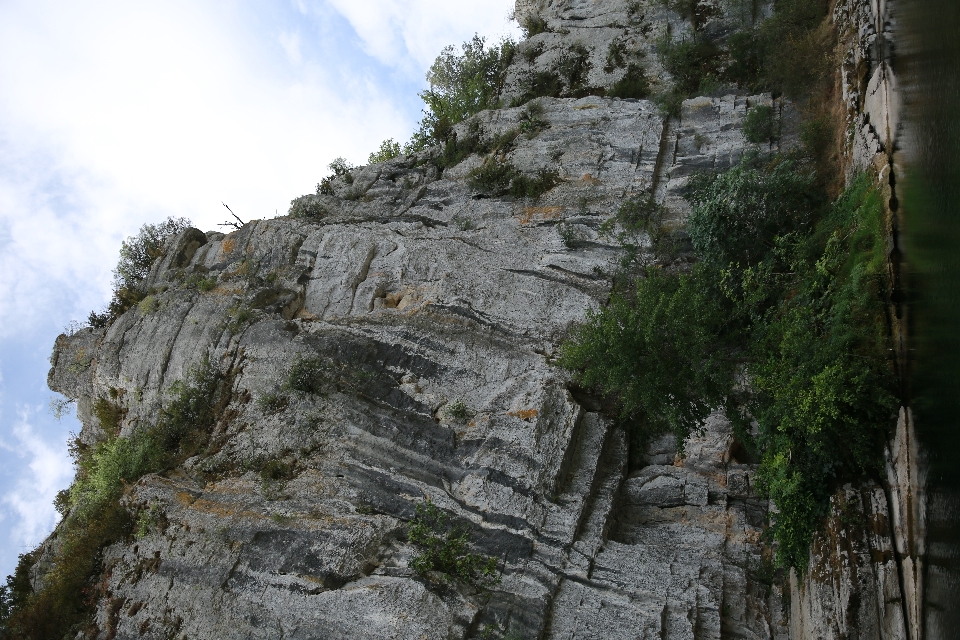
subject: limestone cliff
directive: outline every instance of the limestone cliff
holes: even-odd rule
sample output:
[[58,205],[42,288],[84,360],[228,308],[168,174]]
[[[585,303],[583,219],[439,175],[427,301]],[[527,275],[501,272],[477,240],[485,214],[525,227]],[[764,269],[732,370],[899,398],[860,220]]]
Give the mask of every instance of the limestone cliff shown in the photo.
[[[229,397],[210,436],[210,447],[169,473],[147,475],[126,490],[125,505],[155,515],[141,537],[107,547],[92,637],[107,638],[830,638],[902,638],[912,615],[903,597],[904,537],[892,535],[905,507],[878,486],[850,487],[839,493],[830,527],[815,544],[809,576],[782,586],[772,582],[761,537],[770,505],[753,491],[753,466],[740,459],[728,424],[717,414],[677,457],[670,440],[653,442],[643,460],[630,459],[625,435],[595,399],[576,389],[554,360],[566,330],[607,299],[621,247],[600,229],[625,197],[649,191],[682,224],[685,180],[695,171],[730,168],[747,148],[742,126],[749,106],[768,104],[784,116],[780,145],[792,145],[797,115],[791,104],[763,95],[726,94],[684,100],[679,117],[666,116],[652,101],[591,96],[540,99],[537,130],[517,138],[507,157],[525,176],[555,169],[561,182],[535,202],[476,191],[465,179],[484,159],[476,153],[442,172],[428,161],[435,149],[361,168],[331,183],[333,194],[310,195],[300,202],[323,215],[255,221],[228,235],[189,229],[172,239],[148,276],[154,299],[129,310],[109,326],[58,338],[49,386],[77,401],[86,444],[105,436],[93,406],[106,397],[122,409],[122,437],[151,424],[173,385],[205,359],[229,375]],[[524,41],[507,81],[506,98],[522,94],[522,80],[578,44],[593,58],[586,84],[611,88],[628,71],[603,69],[610,43],[620,38],[650,52],[657,33],[689,29],[688,21],[658,2],[518,0],[516,15],[542,18],[549,29]],[[869,2],[846,0],[834,12],[839,31],[854,33],[843,69],[844,97],[853,126],[851,163],[888,161],[889,126],[878,128],[880,113],[892,120],[885,80],[865,72],[863,60],[877,62],[884,19]],[[424,499],[452,514],[480,553],[497,558],[503,581],[486,591],[413,571],[407,525]],[[518,107],[483,112],[456,127],[461,138],[477,132],[487,140],[519,126],[530,113]],[[322,393],[282,392],[291,366],[305,358],[320,358],[332,372]],[[722,39],[737,18],[726,4],[708,3],[707,31]],[[645,58],[653,84],[666,81],[651,52]],[[285,470],[275,479],[261,472],[268,463]],[[907,468],[891,453],[891,475]],[[186,286],[193,275],[215,285]],[[44,548],[56,549],[56,531]]]

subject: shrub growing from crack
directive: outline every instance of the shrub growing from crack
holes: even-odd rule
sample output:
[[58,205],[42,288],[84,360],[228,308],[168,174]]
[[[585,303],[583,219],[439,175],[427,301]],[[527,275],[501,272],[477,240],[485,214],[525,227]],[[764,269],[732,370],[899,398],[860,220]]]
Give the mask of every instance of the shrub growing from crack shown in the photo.
[[776,137],[776,125],[775,112],[773,108],[767,105],[756,105],[748,111],[744,120],[743,129],[744,135],[747,140],[754,144],[768,143]]
[[409,527],[408,539],[420,548],[421,552],[412,558],[410,566],[420,574],[436,571],[477,587],[489,587],[499,583],[501,579],[497,572],[497,558],[469,552],[470,537],[467,531],[449,523],[449,516],[428,500],[416,506],[416,516]]
[[458,399],[447,406],[445,410],[446,414],[457,421],[464,422],[473,416],[475,412],[468,407],[461,399]]
[[175,467],[203,446],[229,397],[229,386],[224,375],[206,361],[189,373],[186,380],[171,387],[169,404],[162,409],[155,425],[143,427],[129,437],[109,437],[93,447],[77,446],[71,448],[77,470],[76,480],[70,490],[64,518],[57,530],[58,547],[50,569],[43,578],[43,587],[38,593],[17,578],[30,570],[34,554],[22,555],[11,589],[7,588],[6,617],[0,619],[0,626],[12,637],[35,639],[73,637],[101,594],[91,580],[103,571],[101,550],[134,532],[134,521],[129,511],[119,502],[125,487],[136,482],[143,475]]

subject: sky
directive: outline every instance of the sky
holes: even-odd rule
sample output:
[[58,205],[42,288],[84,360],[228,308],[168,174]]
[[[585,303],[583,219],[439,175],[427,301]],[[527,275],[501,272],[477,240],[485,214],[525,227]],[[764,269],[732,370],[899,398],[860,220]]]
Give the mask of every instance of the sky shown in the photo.
[[57,419],[49,405],[59,397],[45,386],[55,336],[107,304],[121,241],[146,224],[184,215],[202,230],[213,230],[228,217],[224,202],[244,220],[282,216],[293,198],[312,191],[338,155],[358,165],[387,137],[406,142],[419,121],[425,72],[444,46],[465,41],[476,32],[490,40],[519,35],[518,26],[509,20],[514,0],[165,0],[161,3],[97,0],[0,0],[0,580],[14,570],[18,555],[34,548],[53,528],[59,516],[51,505],[57,492],[70,484],[73,474],[66,441],[81,426],[70,412]]

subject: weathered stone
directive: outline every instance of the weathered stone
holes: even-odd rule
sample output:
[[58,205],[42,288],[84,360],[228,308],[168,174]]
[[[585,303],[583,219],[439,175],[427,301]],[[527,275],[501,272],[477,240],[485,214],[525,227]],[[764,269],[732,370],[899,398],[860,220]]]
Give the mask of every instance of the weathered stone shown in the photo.
[[[600,229],[627,196],[651,192],[679,225],[689,209],[682,195],[692,172],[730,168],[744,153],[743,121],[750,106],[763,103],[781,110],[786,132],[796,125],[793,106],[771,96],[727,95],[687,99],[678,118],[666,118],[651,101],[599,97],[539,98],[545,128],[532,137],[520,135],[506,158],[526,175],[555,169],[562,181],[537,201],[481,197],[465,181],[483,159],[475,154],[441,173],[428,160],[432,150],[355,170],[330,182],[334,195],[309,195],[310,217],[252,221],[228,235],[189,229],[172,240],[148,277],[159,304],[152,314],[132,308],[103,330],[86,329],[57,339],[49,379],[51,388],[77,399],[85,443],[105,436],[92,414],[92,401],[108,394],[126,409],[121,435],[151,426],[171,387],[204,359],[233,374],[230,402],[210,437],[211,448],[168,473],[142,477],[124,497],[130,509],[152,508],[164,517],[141,538],[105,550],[105,591],[95,618],[103,638],[467,638],[506,629],[525,638],[772,638],[828,636],[818,616],[835,616],[837,634],[860,628],[897,638],[896,572],[882,491],[875,487],[847,490],[842,499],[873,520],[856,541],[857,558],[847,557],[840,524],[817,544],[814,565],[826,573],[793,588],[792,615],[764,574],[763,533],[769,504],[753,490],[753,465],[739,458],[730,426],[722,415],[713,415],[679,453],[672,435],[651,443],[641,468],[629,469],[626,435],[597,406],[574,399],[568,375],[556,366],[557,347],[570,327],[606,301],[621,247]],[[642,21],[621,0],[520,2],[517,16],[542,15],[551,30],[525,41],[509,78],[509,95],[517,96],[525,73],[547,68],[574,43],[584,44],[592,62],[587,84],[609,88],[625,73],[602,71],[609,44],[619,37],[646,54],[649,76],[659,83],[652,41],[668,28],[681,32],[690,26],[658,2],[640,2]],[[477,552],[497,557],[503,582],[486,592],[409,568],[417,548],[406,539],[407,524],[427,498],[469,532]],[[337,373],[320,395],[291,390],[284,385],[293,362],[318,355]],[[517,127],[523,107],[482,112],[475,117],[487,139]],[[290,479],[270,480],[258,472],[273,459],[290,466]],[[738,17],[723,8],[706,27],[720,36]],[[210,291],[190,289],[183,280],[195,272],[217,281]],[[565,244],[559,224],[573,228],[580,241]],[[543,46],[529,62],[522,50]],[[284,397],[277,405],[261,401],[272,394]]]

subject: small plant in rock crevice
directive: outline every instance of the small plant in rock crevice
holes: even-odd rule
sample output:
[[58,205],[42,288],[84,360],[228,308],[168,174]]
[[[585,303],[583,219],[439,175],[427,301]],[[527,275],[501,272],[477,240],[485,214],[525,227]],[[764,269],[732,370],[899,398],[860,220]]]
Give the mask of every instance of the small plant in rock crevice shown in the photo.
[[565,247],[570,248],[575,248],[579,240],[579,235],[574,226],[566,222],[562,222],[557,225],[558,233]]
[[446,407],[445,412],[448,416],[458,421],[463,422],[467,420],[473,416],[476,413],[468,407],[461,399],[457,399]]
[[410,565],[417,573],[424,574],[434,571],[462,581],[476,587],[483,588],[499,584],[501,579],[497,572],[497,558],[469,552],[470,537],[467,531],[449,523],[449,515],[428,500],[416,506],[416,515],[409,528],[407,538],[422,551],[411,559]]

